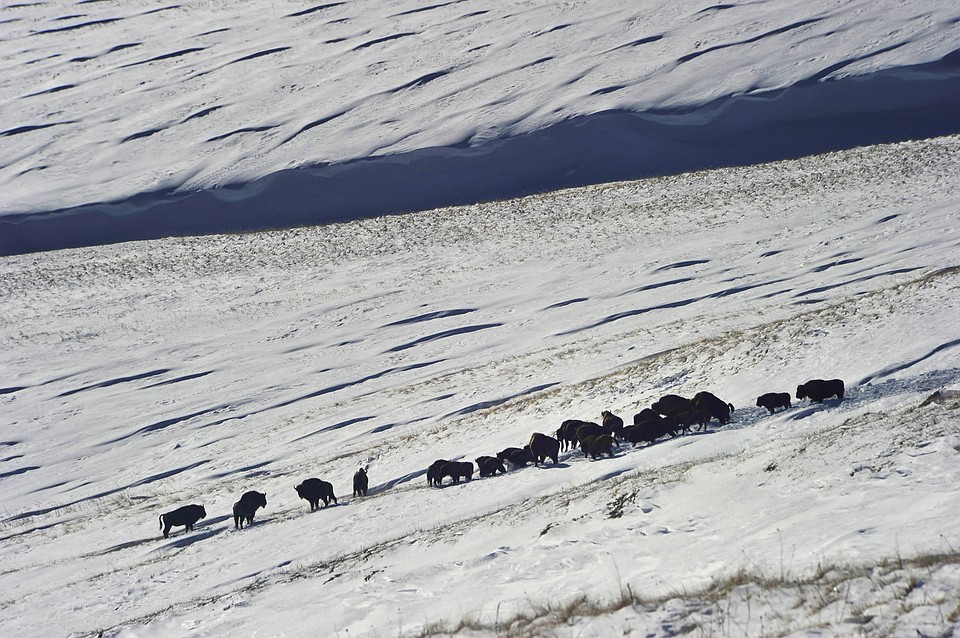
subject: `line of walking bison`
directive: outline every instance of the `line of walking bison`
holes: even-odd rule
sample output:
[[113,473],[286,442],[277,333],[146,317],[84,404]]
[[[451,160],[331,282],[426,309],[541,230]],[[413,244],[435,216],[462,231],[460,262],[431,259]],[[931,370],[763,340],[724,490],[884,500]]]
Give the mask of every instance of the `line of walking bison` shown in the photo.
[[[573,419],[563,421],[554,437],[536,431],[524,447],[509,447],[492,456],[480,456],[474,460],[481,478],[506,473],[508,465],[512,468],[544,464],[548,459],[557,465],[560,453],[577,448],[595,461],[605,455],[612,457],[622,441],[635,446],[641,443],[651,444],[665,436],[675,437],[695,430],[702,431],[714,418],[722,426],[730,422],[735,407],[709,392],[701,391],[691,399],[673,394],[666,395],[634,415],[632,425],[626,425],[622,418],[608,411],[603,411],[601,423]],[[454,483],[472,480],[475,469],[473,462],[438,459],[426,471],[428,486],[441,486],[447,477]],[[829,398],[844,399],[844,382],[839,379],[826,380],[814,379],[798,386],[795,399],[820,403]],[[171,527],[184,526],[186,531],[192,531],[195,524],[206,516],[204,505],[190,504],[159,516],[163,537],[168,539]],[[326,506],[337,501],[332,484],[317,478],[308,478],[295,487],[298,496],[308,502],[311,511],[319,509],[321,500]],[[234,525],[238,530],[252,523],[257,510],[267,506],[266,493],[247,491],[233,506]],[[792,408],[790,393],[771,392],[757,396],[756,405],[774,414],[776,410]],[[367,496],[368,478],[364,468],[359,468],[353,478],[353,496]]]
[[[622,418],[608,411],[602,411],[602,423],[577,420],[564,420],[553,437],[536,431],[524,447],[509,447],[492,456],[480,456],[474,461],[481,478],[507,472],[507,467],[515,468],[545,463],[549,459],[554,464],[558,463],[560,453],[576,448],[595,461],[605,455],[612,457],[622,441],[635,446],[641,443],[652,443],[665,436],[675,437],[696,430],[704,430],[710,421],[715,420],[724,426],[730,422],[735,406],[706,391],[696,393],[692,399],[673,394],[665,395],[651,405],[634,415],[632,425],[626,425]],[[437,459],[427,470],[427,481],[429,486],[441,486],[447,477],[454,483],[473,478],[474,462]],[[843,400],[844,385],[841,379],[825,380],[815,379],[798,386],[796,396],[798,400],[806,399],[818,403],[832,397]],[[771,415],[778,409],[792,408],[790,393],[767,393],[757,397],[756,406],[766,408]]]

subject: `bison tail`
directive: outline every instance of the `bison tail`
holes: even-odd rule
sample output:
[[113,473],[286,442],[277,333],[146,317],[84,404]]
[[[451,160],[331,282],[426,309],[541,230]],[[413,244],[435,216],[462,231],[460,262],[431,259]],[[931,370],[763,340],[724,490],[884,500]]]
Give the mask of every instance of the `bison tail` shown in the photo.
[[160,529],[163,529],[164,526],[163,515],[160,515],[159,519],[160,523]]
[[730,403],[726,404],[728,405],[730,412],[731,413],[733,413],[735,409],[733,405]]

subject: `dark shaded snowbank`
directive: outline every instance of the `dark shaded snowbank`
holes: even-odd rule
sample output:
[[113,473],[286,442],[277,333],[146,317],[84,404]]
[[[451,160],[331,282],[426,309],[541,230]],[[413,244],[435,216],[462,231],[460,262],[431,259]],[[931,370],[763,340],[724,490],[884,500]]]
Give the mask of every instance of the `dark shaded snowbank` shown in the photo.
[[867,76],[820,82],[816,77],[779,91],[734,96],[689,110],[657,113],[607,112],[574,118],[532,134],[493,141],[477,147],[429,148],[406,154],[371,158],[346,164],[287,170],[244,184],[192,193],[144,193],[122,201],[87,205],[48,212],[16,214],[0,218],[0,254],[7,255],[161,237],[240,232],[321,224],[520,196],[567,187],[672,174],[714,167],[754,164],[860,146],[960,133],[960,52],[956,51],[935,63],[886,70]]

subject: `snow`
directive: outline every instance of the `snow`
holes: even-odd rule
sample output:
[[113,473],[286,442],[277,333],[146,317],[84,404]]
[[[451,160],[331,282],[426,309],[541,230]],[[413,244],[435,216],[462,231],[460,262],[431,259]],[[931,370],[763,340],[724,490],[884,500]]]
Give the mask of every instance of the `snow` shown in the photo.
[[174,5],[152,0],[80,2],[58,1],[10,5],[0,10],[0,158],[0,255],[166,236],[245,231],[317,224],[514,197],[566,187],[790,158],[868,144],[960,133],[956,112],[960,107],[960,16],[952,0],[916,4],[894,0],[839,3],[827,0],[726,3],[597,0],[576,2],[462,0],[429,4],[407,0],[195,2]]
[[[4,635],[206,636],[225,635],[445,635],[463,622],[461,635],[673,635],[697,628],[706,635],[910,634],[948,635],[958,629],[958,483],[960,355],[956,325],[960,137],[863,148],[771,164],[579,188],[520,199],[288,231],[126,243],[5,258],[0,275],[4,305],[2,604],[0,622]],[[706,388],[736,405],[733,423],[590,460],[570,451],[559,462],[433,489],[423,473],[436,458],[473,459],[526,441],[533,431],[553,433],[566,418],[597,420],[605,408],[627,418],[667,392],[689,395]],[[763,391],[786,391],[814,377],[845,379],[847,396],[821,405],[800,402],[772,416],[752,404]],[[157,516],[186,503],[202,503],[209,515],[191,532],[158,533]],[[340,502],[312,513],[292,487],[311,475],[333,482]],[[249,488],[267,493],[268,504],[246,530],[233,530],[230,505]],[[355,467],[368,466],[372,491],[367,498],[349,496]]]
[[[0,254],[0,633],[4,636],[610,636],[951,636],[960,631],[960,373],[959,294],[960,141],[956,3],[785,1],[710,5],[690,2],[333,2],[160,3],[88,1],[8,4],[0,10]],[[609,409],[627,420],[665,394],[708,390],[737,406],[731,422],[591,460],[572,450],[553,463],[437,488],[426,485],[425,470],[437,458],[472,460]],[[767,414],[754,400],[814,378],[843,378],[846,397]],[[339,502],[312,513],[293,487],[309,476],[333,482]],[[266,506],[244,530],[234,530],[231,505],[248,489],[267,493]],[[193,530],[158,531],[158,516],[192,502],[208,512]],[[368,468],[370,495],[350,496],[356,468]]]

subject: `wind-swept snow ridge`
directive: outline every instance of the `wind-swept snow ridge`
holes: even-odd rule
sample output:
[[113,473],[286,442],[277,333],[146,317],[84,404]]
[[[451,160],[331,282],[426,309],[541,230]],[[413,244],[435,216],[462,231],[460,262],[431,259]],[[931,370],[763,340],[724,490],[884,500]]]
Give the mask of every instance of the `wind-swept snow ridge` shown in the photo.
[[425,6],[415,0],[331,2],[164,3],[139,0],[122,3],[24,3],[0,9],[0,109],[0,255],[145,238],[307,225],[496,199],[570,186],[788,158],[855,146],[960,132],[959,19],[953,0],[936,0],[921,7],[892,0],[862,3],[776,1],[722,4],[602,0],[574,3],[461,0]]

